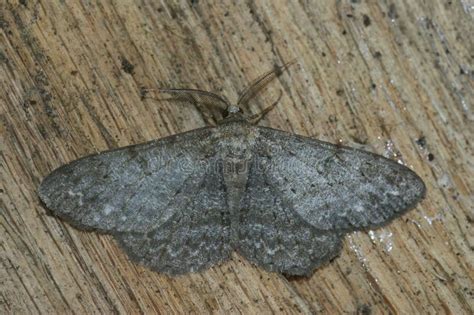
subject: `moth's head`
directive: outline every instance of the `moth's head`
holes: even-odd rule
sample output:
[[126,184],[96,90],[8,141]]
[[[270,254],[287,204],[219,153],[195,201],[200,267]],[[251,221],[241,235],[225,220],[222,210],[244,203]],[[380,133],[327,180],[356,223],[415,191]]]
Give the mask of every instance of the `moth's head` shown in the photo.
[[245,117],[244,112],[241,107],[240,107],[236,105],[228,105],[224,111],[223,112],[223,119],[217,122],[219,125],[239,121],[247,121],[248,119],[249,118]]
[[223,114],[224,118],[226,118],[237,115],[240,115],[244,113],[242,109],[238,106],[234,105],[230,105],[225,109]]

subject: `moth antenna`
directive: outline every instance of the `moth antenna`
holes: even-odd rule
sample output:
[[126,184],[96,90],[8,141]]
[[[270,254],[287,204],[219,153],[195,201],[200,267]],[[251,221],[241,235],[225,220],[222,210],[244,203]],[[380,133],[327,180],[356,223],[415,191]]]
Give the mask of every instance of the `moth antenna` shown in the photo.
[[263,109],[261,112],[256,114],[249,117],[248,116],[248,120],[253,124],[256,124],[264,118],[269,112],[275,108],[275,107],[279,102],[282,96],[282,92],[280,89],[279,94],[279,95],[276,101],[269,106]]
[[[194,89],[168,89],[160,88],[155,90],[159,91],[158,92],[171,95],[170,97],[164,98],[159,98],[159,100],[174,101],[182,101],[189,102],[195,104],[200,104],[210,106],[214,106],[224,110],[230,106],[229,101],[225,97],[206,91]],[[146,92],[151,90],[148,89],[141,89]]]
[[274,79],[279,76],[285,71],[292,65],[297,61],[293,60],[279,67],[277,67],[270,71],[262,75],[257,78],[246,88],[241,92],[237,104],[240,108],[242,105],[246,105],[250,99],[251,99],[259,92],[270,82]]

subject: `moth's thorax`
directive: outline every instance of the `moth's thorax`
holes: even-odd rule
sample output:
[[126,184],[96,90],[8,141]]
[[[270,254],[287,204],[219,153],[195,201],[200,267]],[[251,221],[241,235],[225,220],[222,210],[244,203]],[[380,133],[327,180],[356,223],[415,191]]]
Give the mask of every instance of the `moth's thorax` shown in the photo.
[[230,162],[233,161],[237,162],[243,160],[249,160],[252,155],[252,151],[257,135],[257,130],[254,126],[250,124],[242,116],[242,119],[228,120],[220,124],[216,129],[216,138],[219,139],[216,147],[218,156],[219,154],[222,159]]

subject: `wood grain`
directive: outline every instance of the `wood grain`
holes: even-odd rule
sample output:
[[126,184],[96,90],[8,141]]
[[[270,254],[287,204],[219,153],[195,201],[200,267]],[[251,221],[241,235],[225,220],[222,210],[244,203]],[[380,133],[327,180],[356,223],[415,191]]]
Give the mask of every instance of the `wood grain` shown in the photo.
[[[194,1],[174,3],[167,1],[3,1],[0,5],[0,130],[1,134],[0,201],[0,313],[8,313],[306,313],[442,313],[465,314],[474,313],[473,152],[473,57],[474,10],[469,1],[376,1],[354,0],[332,1]],[[416,209],[382,229],[348,235],[341,256],[309,278],[288,278],[256,268],[237,255],[229,262],[202,273],[171,278],[132,264],[109,236],[79,231],[46,213],[35,192],[42,178],[56,167],[89,153],[149,140],[204,126],[207,114],[218,114],[189,105],[140,98],[142,87],[190,87],[215,91],[233,99],[249,81],[272,67],[295,58],[299,64],[270,85],[266,92],[257,97],[247,110],[254,114],[275,100],[280,90],[284,93],[280,104],[260,124],[362,148],[397,159],[414,169],[424,180],[428,189],[427,197]]]

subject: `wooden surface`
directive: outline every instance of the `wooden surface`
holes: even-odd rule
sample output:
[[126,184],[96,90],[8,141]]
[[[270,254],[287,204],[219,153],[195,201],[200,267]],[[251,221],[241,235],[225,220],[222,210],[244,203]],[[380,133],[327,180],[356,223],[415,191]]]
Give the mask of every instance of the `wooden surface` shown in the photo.
[[[0,1],[0,111],[1,118],[0,313],[263,313],[439,313],[472,314],[474,306],[473,159],[473,59],[474,7],[469,0],[439,1],[264,1],[230,2],[183,1],[170,5],[168,1]],[[203,273],[171,278],[132,264],[109,236],[79,231],[46,213],[35,192],[42,178],[56,167],[90,153],[149,140],[204,126],[206,110],[192,105],[167,103],[139,97],[141,88],[168,87],[200,88],[221,93],[233,101],[240,90],[257,75],[294,58],[299,62],[251,103],[247,111],[255,113],[278,98],[279,89],[284,93],[279,105],[260,124],[358,147],[391,157],[413,168],[425,181],[428,191],[426,199],[412,211],[383,229],[347,235],[341,256],[309,278],[288,279],[280,275],[265,272],[235,255],[231,261]]]

